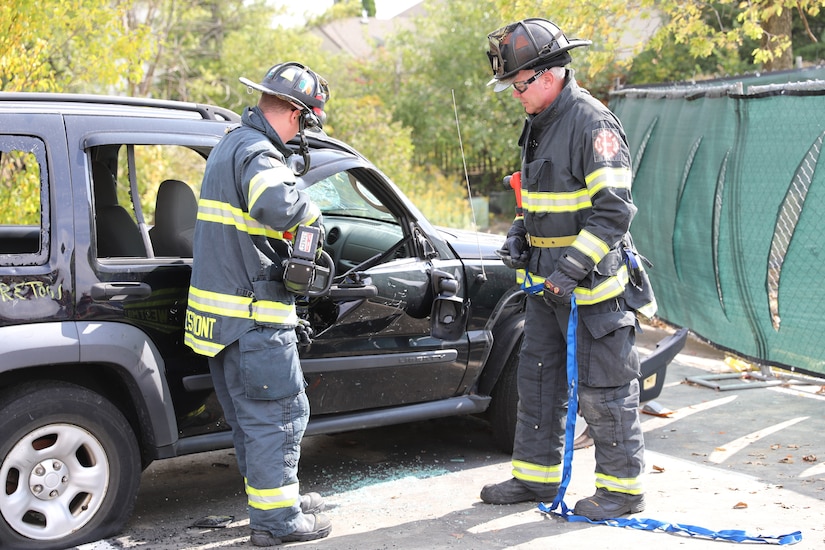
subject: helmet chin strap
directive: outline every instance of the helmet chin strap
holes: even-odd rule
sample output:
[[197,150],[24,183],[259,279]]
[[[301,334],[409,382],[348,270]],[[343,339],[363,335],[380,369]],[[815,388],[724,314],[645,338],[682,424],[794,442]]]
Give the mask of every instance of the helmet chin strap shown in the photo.
[[306,174],[310,167],[310,158],[307,140],[306,141],[305,133],[307,114],[308,113],[302,112],[299,117],[299,123],[300,153],[303,159],[303,165],[300,172],[295,172],[295,175],[300,177]]

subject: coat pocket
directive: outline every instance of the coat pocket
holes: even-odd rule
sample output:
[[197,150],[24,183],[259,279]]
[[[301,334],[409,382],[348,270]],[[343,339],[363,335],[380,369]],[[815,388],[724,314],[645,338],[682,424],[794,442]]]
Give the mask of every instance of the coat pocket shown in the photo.
[[297,338],[293,329],[276,329],[256,328],[244,334],[239,341],[241,356],[240,366],[246,397],[255,400],[276,400],[297,395],[303,391],[306,386],[296,346]]

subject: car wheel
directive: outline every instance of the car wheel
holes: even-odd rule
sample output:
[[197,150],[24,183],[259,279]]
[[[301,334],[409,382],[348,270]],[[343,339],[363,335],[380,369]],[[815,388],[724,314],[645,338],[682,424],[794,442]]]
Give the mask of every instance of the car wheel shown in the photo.
[[[517,419],[518,403],[517,375],[519,354],[522,339],[521,337],[514,347],[507,360],[503,370],[491,394],[491,403],[488,409],[488,418],[492,428],[494,444],[505,452],[511,453],[513,449],[513,444]],[[587,424],[584,418],[577,414],[574,435],[575,441],[587,430]],[[580,446],[588,446],[584,444]]]
[[34,548],[43,549],[64,548],[110,536],[120,531],[130,516],[136,499],[141,473],[138,448],[132,428],[118,409],[109,401],[89,389],[68,383],[38,382],[10,389],[0,394],[0,488],[0,540],[15,549]]

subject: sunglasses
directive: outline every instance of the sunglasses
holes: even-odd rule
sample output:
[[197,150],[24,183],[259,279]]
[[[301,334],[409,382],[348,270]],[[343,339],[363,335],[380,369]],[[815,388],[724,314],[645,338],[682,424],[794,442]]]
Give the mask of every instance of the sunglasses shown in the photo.
[[526,80],[513,82],[512,85],[515,90],[520,93],[526,92],[530,84],[531,84],[547,71],[549,69],[542,69],[534,74],[533,76]]

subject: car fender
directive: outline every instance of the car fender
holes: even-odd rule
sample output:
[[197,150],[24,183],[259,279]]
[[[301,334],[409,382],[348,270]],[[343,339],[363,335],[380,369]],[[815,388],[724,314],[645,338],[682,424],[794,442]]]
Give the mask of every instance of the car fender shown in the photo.
[[508,358],[514,351],[520,341],[520,337],[524,330],[525,317],[524,312],[525,293],[519,289],[504,296],[497,307],[489,322],[490,332],[493,336],[493,344],[488,356],[484,362],[484,367],[477,386],[477,393],[484,395],[490,395],[504,368]]
[[[165,366],[156,346],[141,330],[128,324],[107,322],[67,322],[60,322],[0,327],[0,373],[35,367],[84,365],[94,364],[114,367],[117,371],[117,376],[123,380],[134,402],[133,410],[147,441],[159,448],[172,445],[177,441],[177,427],[170,393],[164,375]],[[72,372],[66,369],[59,373],[61,379],[72,380]]]

